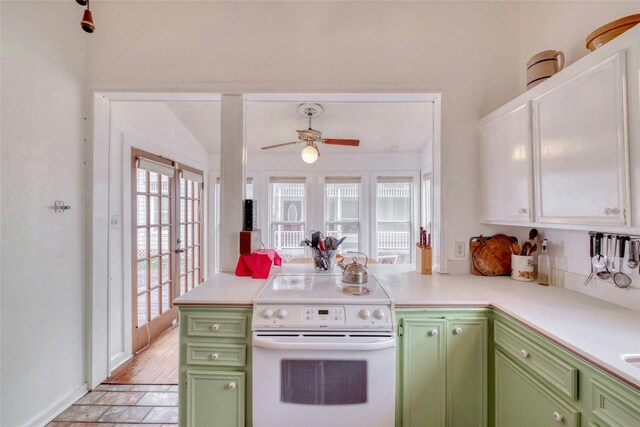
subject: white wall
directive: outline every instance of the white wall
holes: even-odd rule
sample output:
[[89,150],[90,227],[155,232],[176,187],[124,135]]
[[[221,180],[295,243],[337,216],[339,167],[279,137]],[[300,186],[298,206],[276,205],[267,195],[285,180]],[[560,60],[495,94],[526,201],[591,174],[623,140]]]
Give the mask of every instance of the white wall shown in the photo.
[[94,5],[94,13],[100,22],[100,30],[91,38],[88,51],[87,80],[104,86],[156,89],[195,87],[220,92],[302,91],[367,92],[443,92],[443,199],[446,254],[453,258],[453,241],[467,241],[468,236],[488,230],[477,222],[475,124],[478,119],[517,93],[515,20],[516,10],[512,3],[440,2],[159,2],[150,7],[147,2],[104,2]]
[[[585,46],[586,36],[595,29],[615,19],[640,12],[640,1],[602,1],[600,2],[546,2],[543,7],[537,2],[522,2],[518,4],[518,53],[519,93],[525,92],[526,83],[526,63],[531,56],[540,51],[550,49],[564,51],[568,65],[590,53]],[[612,283],[592,281],[586,288],[582,285],[591,268],[588,260],[589,248],[589,240],[586,232],[570,230],[549,229],[540,231],[549,239],[553,265],[557,270],[554,277],[558,285],[614,302],[640,311],[640,290],[619,290]],[[638,140],[629,140],[632,147],[631,154],[639,155]],[[635,270],[632,274],[635,287],[640,281],[640,274]],[[639,162],[636,156],[634,163]],[[519,233],[526,234],[523,229]]]
[[109,231],[109,366],[108,371],[112,370],[129,358],[132,352],[131,329],[131,226],[131,148],[135,147],[205,171],[208,171],[208,154],[204,148],[176,117],[164,102],[111,101],[109,180],[109,217],[119,216],[120,221],[118,226],[111,225]]
[[[56,3],[42,2],[6,2],[2,1],[2,98],[1,102],[2,124],[1,265],[1,383],[2,393],[0,426],[17,426],[42,423],[86,392],[85,339],[86,278],[85,273],[85,238],[83,112],[83,91],[86,35],[80,28],[81,11],[75,2]],[[63,200],[72,210],[56,215],[52,208],[55,200]]]

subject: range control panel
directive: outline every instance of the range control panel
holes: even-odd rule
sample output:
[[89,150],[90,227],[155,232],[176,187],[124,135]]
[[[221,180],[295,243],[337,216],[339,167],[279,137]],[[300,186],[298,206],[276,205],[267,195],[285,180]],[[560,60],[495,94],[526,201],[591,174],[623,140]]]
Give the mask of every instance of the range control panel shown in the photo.
[[366,306],[350,305],[313,305],[257,304],[254,308],[252,326],[252,330],[277,328],[290,329],[392,329],[392,312],[389,305],[370,305]]

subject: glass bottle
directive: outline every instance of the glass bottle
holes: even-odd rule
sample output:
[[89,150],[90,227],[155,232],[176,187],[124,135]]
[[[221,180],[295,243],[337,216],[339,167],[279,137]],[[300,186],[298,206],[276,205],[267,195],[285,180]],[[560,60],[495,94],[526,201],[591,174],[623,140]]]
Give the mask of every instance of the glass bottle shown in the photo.
[[547,239],[544,239],[542,243],[542,253],[538,257],[538,284],[548,286],[550,283],[550,276],[551,272],[550,257],[547,251],[548,245]]

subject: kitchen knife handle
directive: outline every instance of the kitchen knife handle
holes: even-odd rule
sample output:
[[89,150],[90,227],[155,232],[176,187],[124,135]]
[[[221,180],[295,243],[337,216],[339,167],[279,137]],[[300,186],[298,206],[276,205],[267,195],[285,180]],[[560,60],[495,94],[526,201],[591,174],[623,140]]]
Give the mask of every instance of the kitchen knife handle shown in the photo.
[[625,257],[625,253],[626,241],[630,238],[627,236],[620,236],[619,241],[619,256],[620,258],[624,258]]
[[597,233],[596,236],[595,246],[595,250],[597,255],[600,256],[602,255],[601,248],[601,246],[603,235],[602,233]]

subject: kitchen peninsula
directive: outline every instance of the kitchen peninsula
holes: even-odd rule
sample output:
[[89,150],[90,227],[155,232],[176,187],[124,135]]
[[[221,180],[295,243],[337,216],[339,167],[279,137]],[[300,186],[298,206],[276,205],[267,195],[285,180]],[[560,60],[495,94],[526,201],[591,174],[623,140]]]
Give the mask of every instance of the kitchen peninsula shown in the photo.
[[[454,341],[444,333],[450,322],[482,318],[489,320],[479,351],[485,351],[481,358],[486,364],[479,380],[482,403],[474,414],[479,426],[507,424],[520,411],[508,397],[514,393],[524,393],[520,386],[528,386],[535,396],[528,396],[530,411],[546,410],[549,404],[553,410],[540,418],[554,424],[539,424],[534,417],[531,425],[553,425],[565,421],[570,425],[631,425],[640,419],[640,368],[625,360],[625,356],[640,355],[640,313],[569,290],[513,281],[507,277],[490,278],[467,275],[444,275],[422,276],[406,268],[373,265],[369,271],[386,287],[394,302],[398,328],[398,379],[396,397],[396,425],[422,425],[410,407],[402,406],[418,388],[407,382],[419,380],[416,373],[405,372],[413,359],[403,352],[409,348],[407,332],[416,325],[433,324],[443,329],[428,328],[426,334],[420,333],[420,339],[431,335]],[[181,311],[180,371],[181,391],[181,422],[186,422],[186,417],[197,417],[198,396],[187,393],[186,372],[191,369],[215,368],[230,385],[225,375],[242,374],[246,398],[233,400],[236,410],[233,420],[241,425],[251,425],[251,377],[251,343],[249,329],[253,298],[266,282],[221,273],[214,276],[202,285],[176,301]],[[246,346],[246,356],[229,368],[225,364],[207,363],[190,365],[186,346],[193,344],[191,316],[206,323],[207,315],[242,323],[231,327],[231,336],[212,339],[226,345]],[[274,274],[311,274],[310,266],[285,266]],[[444,420],[445,413],[451,415],[452,397],[443,395],[439,405]],[[434,366],[442,371],[443,382],[451,369],[446,366]],[[439,419],[433,419],[429,425],[439,425]],[[224,405],[226,414],[234,406]],[[224,329],[223,323],[216,320],[220,330]],[[414,415],[414,423],[407,420]],[[523,383],[512,383],[523,378]],[[591,423],[581,424],[580,419]],[[453,330],[462,331],[457,325]]]

